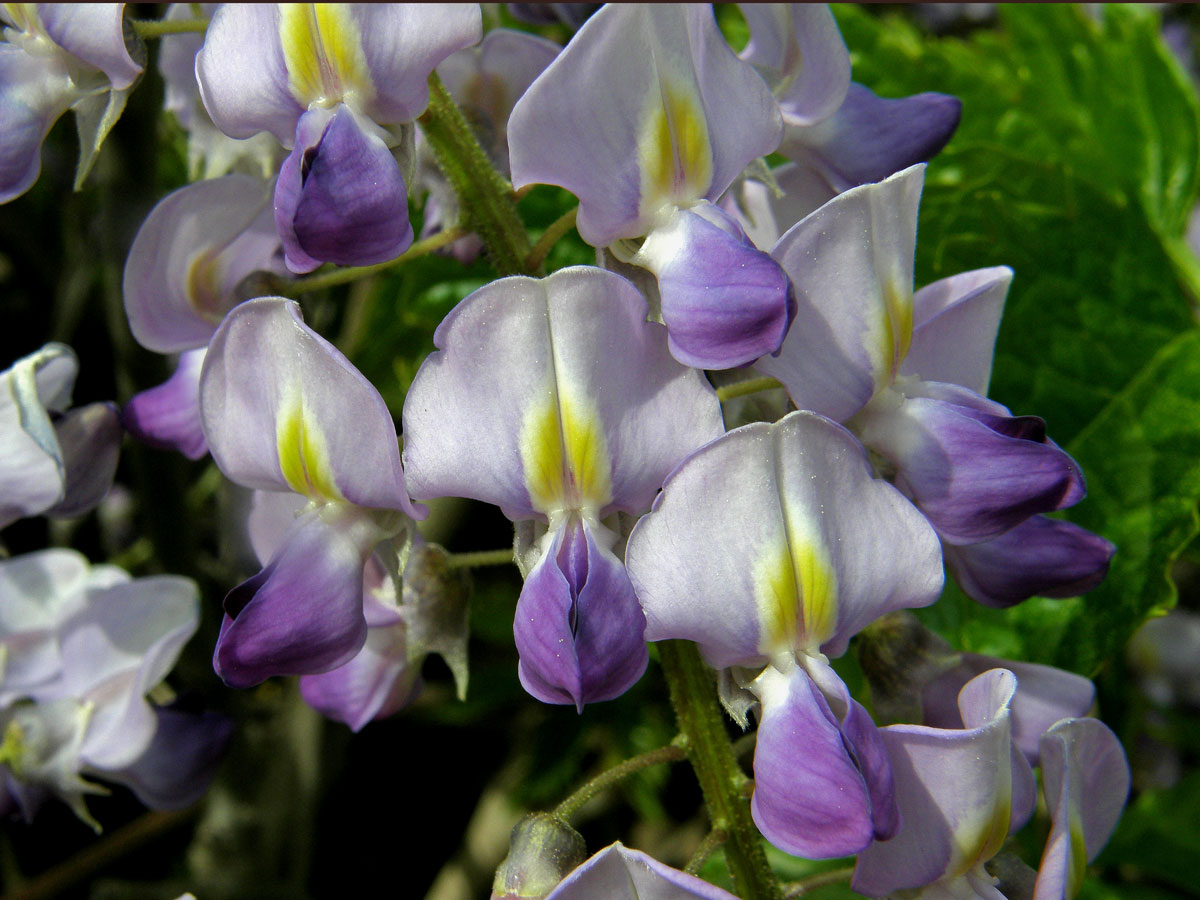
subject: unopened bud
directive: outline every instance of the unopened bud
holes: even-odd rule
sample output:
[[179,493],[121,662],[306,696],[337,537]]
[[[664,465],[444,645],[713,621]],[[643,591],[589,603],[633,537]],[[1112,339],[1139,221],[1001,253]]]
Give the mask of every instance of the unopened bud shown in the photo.
[[567,874],[584,862],[586,855],[586,846],[582,836],[559,817],[549,813],[532,813],[521,819],[512,829],[509,854],[497,869],[493,884],[492,900],[540,900],[550,893]]
[[859,662],[870,687],[872,703],[876,721],[880,724],[922,721],[922,692],[925,686],[959,662],[959,657],[945,640],[927,628],[910,612],[902,610],[884,615],[860,634],[857,646]]

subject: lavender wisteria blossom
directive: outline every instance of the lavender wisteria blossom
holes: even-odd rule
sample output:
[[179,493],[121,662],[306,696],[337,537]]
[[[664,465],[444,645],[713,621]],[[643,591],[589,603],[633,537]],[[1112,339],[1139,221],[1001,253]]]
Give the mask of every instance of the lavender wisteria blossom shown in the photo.
[[395,258],[412,242],[405,178],[392,150],[405,140],[399,127],[419,117],[428,102],[427,77],[446,56],[481,39],[481,14],[477,4],[226,4],[214,16],[195,64],[201,95],[214,124],[229,137],[247,138],[266,130],[291,152],[281,167],[275,191],[275,221],[290,269],[307,273],[325,261],[348,265],[368,264]]
[[86,175],[103,140],[123,110],[129,90],[141,75],[143,65],[134,59],[126,44],[123,3],[13,3],[0,6],[4,41],[0,43],[0,204],[16,198],[29,189],[40,174],[40,147],[53,124],[66,110],[74,108],[82,152],[76,179],[77,186]]
[[654,273],[660,298],[653,311],[667,326],[671,353],[684,364],[717,369],[740,365],[779,348],[795,310],[790,284],[777,264],[751,244],[739,225],[714,203],[747,164],[777,148],[783,128],[778,106],[762,79],[727,47],[708,7],[697,5],[610,5],[596,12],[518,102],[508,123],[513,185],[541,183],[561,185],[580,198],[577,227],[585,242]]
[[947,564],[974,599],[995,606],[1011,605],[1035,593],[1065,597],[1091,589],[1103,579],[1114,548],[1108,541],[1069,523],[1040,516],[1075,504],[1085,495],[1083,476],[1075,461],[1046,436],[1045,421],[1033,416],[1013,416],[1007,408],[986,398],[993,344],[1012,270],[1002,267],[952,275],[913,294],[913,266],[918,205],[925,167],[921,165],[839,195],[790,229],[771,250],[797,286],[798,324],[776,358],[763,357],[755,367],[781,380],[795,404],[846,423],[883,462],[884,470],[929,519],[947,546]]
[[162,808],[186,806],[204,792],[232,727],[227,719],[152,706],[145,698],[164,678],[199,623],[197,587],[190,580],[170,575],[133,580],[116,566],[93,566],[75,551],[51,549],[0,562],[0,595],[5,599],[0,617],[0,728],[0,810],[14,805],[27,819],[32,817],[48,792],[59,795],[84,820],[99,827],[88,814],[83,795],[105,792],[85,775],[129,785],[147,805]]
[[126,260],[123,283],[124,306],[133,337],[144,347],[163,354],[180,353],[174,374],[163,384],[134,396],[123,410],[123,422],[135,437],[156,446],[176,449],[195,460],[208,453],[198,409],[199,378],[207,344],[230,308],[249,294],[242,284],[257,273],[286,274],[280,242],[273,224],[270,183],[249,175],[233,174],[191,184],[168,194],[152,209],[136,235]]
[[523,563],[527,570],[514,625],[522,685],[545,702],[583,704],[619,696],[640,677],[647,663],[643,617],[614,546],[620,538],[610,517],[619,512],[636,516],[648,509],[665,476],[686,454],[723,431],[716,395],[699,374],[671,359],[662,327],[646,321],[646,301],[624,278],[595,268],[573,266],[540,281],[522,277],[505,278],[478,290],[450,312],[433,337],[438,350],[423,363],[406,399],[403,417],[405,470],[413,497],[467,496],[498,505],[510,520],[545,526]]
[[232,686],[250,686],[274,674],[321,673],[345,664],[359,652],[368,636],[363,607],[364,564],[378,544],[404,533],[412,518],[424,517],[406,493],[394,425],[380,394],[335,348],[303,323],[298,305],[282,298],[259,298],[234,307],[214,335],[201,374],[200,399],[202,427],[214,460],[229,479],[248,488],[299,494],[308,501],[263,570],[230,592],[225,599],[225,615],[213,660],[218,673]]
[[696,642],[706,662],[717,668],[737,667],[733,676],[762,705],[754,762],[753,818],[768,840],[788,852],[817,859],[856,853],[877,838],[885,840],[899,827],[887,758],[872,720],[831,668],[827,658],[841,655],[853,635],[885,612],[934,603],[943,585],[938,539],[923,517],[894,487],[874,477],[864,450],[844,428],[816,414],[796,411],[773,425],[762,423],[741,427],[693,454],[669,477],[652,512],[640,521],[629,538],[625,563],[647,616],[647,640],[687,639]]
[[0,528],[21,517],[34,515],[73,516],[87,511],[100,502],[112,484],[123,433],[115,406],[102,402],[71,409],[71,396],[79,365],[73,351],[64,344],[50,343],[0,373]]
[[617,842],[594,855],[573,871],[552,891],[546,896],[545,900],[583,900],[600,897],[610,900],[734,900],[733,895],[694,876],[666,866],[645,853],[629,848]]

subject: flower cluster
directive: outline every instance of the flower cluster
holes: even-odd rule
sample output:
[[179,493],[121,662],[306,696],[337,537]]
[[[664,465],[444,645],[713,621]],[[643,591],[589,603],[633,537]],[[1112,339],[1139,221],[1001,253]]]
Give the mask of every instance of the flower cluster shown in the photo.
[[[226,4],[207,11],[206,35],[166,37],[161,58],[170,107],[188,133],[193,182],[165,197],[146,218],[127,257],[123,287],[130,332],[149,351],[180,355],[174,377],[127,403],[119,421],[138,439],[212,461],[231,482],[256,492],[248,532],[262,568],[226,594],[212,666],[232,688],[294,674],[309,705],[357,730],[413,700],[426,654],[442,653],[466,692],[466,588],[442,550],[421,538],[422,503],[455,496],[495,505],[516,527],[513,557],[524,579],[512,624],[520,683],[537,700],[578,708],[620,696],[646,673],[650,642],[691,641],[714,671],[724,707],[744,728],[756,720],[751,818],[775,847],[809,859],[859,855],[852,885],[866,896],[1003,897],[988,864],[1034,811],[1037,766],[1052,826],[1033,896],[1069,896],[1114,827],[1128,791],[1128,767],[1114,735],[1089,713],[1094,693],[1085,679],[1045,667],[960,654],[918,678],[912,720],[879,727],[833,666],[859,634],[898,612],[936,603],[949,573],[968,597],[991,607],[1087,592],[1105,578],[1113,544],[1052,514],[1085,498],[1084,474],[1035,415],[1016,414],[986,396],[1010,268],[972,270],[916,289],[913,264],[925,167],[958,126],[960,103],[940,93],[885,100],[851,81],[850,56],[825,6],[745,6],[751,42],[735,53],[706,5],[611,4],[594,13],[564,47],[499,28],[483,36],[475,5]],[[177,795],[155,762],[188,728],[143,701],[195,625],[195,592],[177,579],[137,580],[52,551],[0,564],[0,589],[20,598],[1,618],[4,787],[28,813],[30,784],[52,788],[79,806],[84,772],[128,782],[148,800]],[[407,201],[425,196],[423,239],[451,241],[460,260],[492,249],[481,221],[511,196],[473,197],[442,163],[453,150],[430,103],[431,88],[477,129],[457,134],[515,188],[554,184],[579,198],[575,225],[598,262],[543,274],[540,257],[470,293],[440,323],[396,421],[380,393],[282,292],[324,263],[359,267],[393,260],[413,244]],[[120,429],[111,406],[67,410],[74,363],[67,348],[51,344],[2,374],[0,525],[22,514],[67,514],[95,504],[111,481]],[[15,197],[36,177],[37,144],[61,110],[126,90],[138,73],[109,15],[53,6],[9,15],[0,62],[20,75],[6,80],[0,199]],[[497,878],[497,896],[727,898],[725,891],[617,844],[528,893]],[[777,416],[740,421],[714,384],[775,390]],[[184,754],[205,763],[216,743],[211,731]]]

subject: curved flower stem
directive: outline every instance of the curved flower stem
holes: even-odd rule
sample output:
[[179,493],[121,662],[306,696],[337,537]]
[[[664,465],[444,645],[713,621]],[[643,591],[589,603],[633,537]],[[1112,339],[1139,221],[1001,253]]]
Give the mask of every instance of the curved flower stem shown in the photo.
[[553,810],[552,814],[566,821],[595,795],[640,770],[661,763],[681,760],[687,756],[681,742],[674,742],[663,747],[637,755],[601,773],[584,784],[564,800]]
[[738,765],[725,729],[723,714],[716,701],[713,673],[702,660],[695,645],[689,641],[673,640],[658,643],[660,661],[669,686],[671,700],[691,763],[699,781],[714,829],[724,831],[728,836],[725,850],[729,868],[740,897],[744,900],[780,900],[781,896],[777,881],[767,864],[759,833],[752,820],[746,790],[750,782]]
[[450,569],[469,568],[511,564],[515,563],[514,552],[511,547],[497,550],[456,553],[448,554],[447,565]]
[[782,387],[781,383],[773,377],[767,376],[762,376],[733,383],[716,388],[716,392],[720,403],[733,399],[764,391]]
[[526,261],[527,269],[534,270],[540,268],[545,259],[556,243],[575,226],[576,219],[578,212],[578,204],[575,207],[565,213],[550,225],[536,243]]
[[458,197],[465,226],[480,236],[487,249],[488,256],[500,275],[524,274],[530,272],[526,264],[532,249],[525,227],[518,213],[512,186],[492,165],[471,130],[465,118],[435,71],[429,78],[430,103],[418,121],[439,165]]
[[687,874],[698,875],[699,871],[708,858],[727,841],[728,836],[723,829],[713,829],[705,837],[691,857],[684,870]]
[[785,900],[792,900],[816,889],[833,884],[849,881],[853,874],[854,870],[852,866],[820,872],[803,879],[785,885]]
[[204,34],[209,24],[208,19],[200,18],[166,21],[168,20],[132,20],[133,27],[138,36],[144,40],[153,39],[175,34],[196,33]]
[[392,260],[366,266],[336,268],[281,284],[278,291],[285,296],[293,296],[364,279],[400,266],[416,258],[427,255],[465,236],[469,232],[459,227],[453,227],[414,243],[404,253]]

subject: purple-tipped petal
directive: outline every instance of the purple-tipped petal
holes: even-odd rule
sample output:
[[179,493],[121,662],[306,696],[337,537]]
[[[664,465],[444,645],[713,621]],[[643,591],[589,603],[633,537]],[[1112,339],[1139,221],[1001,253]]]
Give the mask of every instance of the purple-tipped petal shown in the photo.
[[643,636],[645,619],[621,562],[599,543],[594,529],[600,528],[602,540],[614,538],[603,529],[576,518],[566,523],[547,541],[548,552],[529,575],[518,602],[514,624],[514,636],[520,659],[519,673],[522,684],[534,697],[549,703],[582,705],[618,697],[642,676],[649,658]]
[[271,207],[269,187],[261,179],[235,174],[190,184],[167,195],[151,211],[135,237],[125,264],[123,287],[125,310],[135,339],[145,347],[160,353],[176,353],[206,345],[228,310],[242,297],[237,296],[238,285],[256,270],[284,273]]
[[1050,729],[1042,738],[1041,751],[1044,793],[1052,822],[1051,832],[1040,864],[1033,900],[1072,900],[1082,881],[1086,864],[1098,854],[1116,826],[1130,788],[1130,769],[1120,742],[1108,727],[1096,719],[1065,719]]
[[326,522],[318,508],[301,516],[291,527],[278,550],[261,572],[232,590],[225,599],[225,616],[214,654],[214,669],[230,687],[250,687],[274,675],[320,673],[347,663],[360,651],[367,637],[367,627],[363,612],[363,566],[373,544],[353,538],[343,522]]
[[[961,730],[947,730],[911,725],[888,726],[880,730],[891,760],[902,826],[892,839],[873,843],[860,853],[852,884],[853,890],[871,897],[884,897],[898,891],[922,887],[943,879],[958,879],[996,854],[1010,830],[1013,804],[1013,761],[1024,764],[1024,758],[1014,754],[1010,735],[1008,705],[1017,685],[1013,675],[997,668],[973,680],[961,693],[961,713],[969,726]],[[1030,787],[1033,777],[1026,764]]]
[[[803,668],[795,667],[786,675],[768,667],[752,686],[763,704],[754,757],[755,788],[751,805],[754,822],[772,844],[792,854],[816,860],[856,854],[877,838],[890,837],[897,825],[889,764],[876,730],[859,721],[857,711],[848,734],[822,692]],[[860,766],[864,759],[872,764],[870,786]],[[877,824],[872,811],[878,802],[884,822]],[[842,709],[848,698],[843,685]],[[854,739],[863,743],[863,757]]]
[[231,481],[260,490],[295,491],[316,500],[345,500],[362,507],[402,511],[414,518],[424,518],[406,494],[394,425],[381,395],[340,352],[303,323],[297,303],[279,298],[262,298],[237,305],[214,335],[202,370],[200,390],[202,423],[213,458]]
[[104,771],[105,779],[127,785],[144,804],[153,809],[166,810],[187,808],[208,790],[234,729],[233,721],[225,715],[213,712],[191,713],[169,708],[154,709],[157,721],[153,739],[145,751],[127,767],[118,771]]
[[922,187],[924,166],[914,166],[878,184],[866,185],[837,196],[789,230],[771,252],[792,280],[798,305],[795,321],[778,356],[762,358],[755,367],[782,381],[796,405],[844,422],[860,409],[879,388],[892,381],[909,348],[913,318],[913,274],[918,204]]
[[1022,522],[994,539],[980,543],[944,546],[946,566],[965,593],[982,604],[996,608],[1009,607],[1033,596],[1061,598],[1081,595],[1097,587],[1105,578],[1116,547],[1106,539],[1069,522],[1037,515]]
[[852,635],[888,611],[931,604],[942,589],[940,548],[926,521],[890,484],[873,478],[863,449],[845,429],[812,413],[794,412],[773,425],[753,424],[736,430],[694,453],[668,479],[653,511],[636,525],[625,553],[631,580],[647,614],[647,640],[684,638],[698,643],[707,661],[716,667],[762,664],[777,653],[798,648],[840,656]]
[[755,248],[735,221],[708,202],[674,212],[668,223],[650,232],[634,261],[655,273],[662,302],[661,311],[672,355],[684,364],[698,368],[721,369],[736,367],[779,350],[797,308],[789,277],[768,254]]
[[986,397],[991,373],[994,345],[1007,293],[1013,274],[1009,267],[999,266],[962,273],[938,281],[919,290],[914,296],[914,330],[909,352],[900,368],[901,375],[916,375],[927,381],[945,382],[963,386]]
[[120,90],[130,87],[142,73],[142,67],[129,55],[124,36],[124,3],[38,3],[38,13],[47,34],[61,47],[88,65],[104,72],[114,88]]
[[1038,765],[1039,742],[1043,733],[1060,719],[1085,716],[1095,700],[1095,687],[1091,681],[1079,675],[1049,666],[1003,659],[963,652],[959,664],[928,684],[922,694],[923,724],[939,728],[962,728],[963,723],[957,699],[962,687],[979,674],[995,668],[1011,670],[1017,679],[1017,691],[1011,702],[1011,731],[1013,741],[1025,755],[1031,765]]
[[686,4],[611,4],[594,14],[515,106],[508,126],[514,186],[539,183],[562,185],[581,199],[577,225],[580,235],[594,247],[647,234],[666,208],[704,199],[715,201],[749,162],[776,149],[783,125],[774,98],[750,65],[738,59],[726,45],[708,7]]
[[826,5],[810,4],[738,4],[751,31],[751,38],[740,56],[755,67],[773,89],[787,126],[809,125],[824,119],[842,107],[850,87],[851,65],[848,51],[831,12]]
[[132,398],[122,412],[122,424],[137,439],[152,446],[179,451],[189,459],[197,460],[209,453],[201,424],[199,404],[199,382],[207,347],[188,351],[180,355],[175,372],[164,384],[139,393]]
[[696,877],[666,866],[644,853],[627,848],[618,842],[596,854],[570,873],[544,900],[675,900],[737,900],[731,894]]
[[[975,543],[996,538],[1034,515],[1070,506],[1084,495],[1083,474],[1073,459],[1045,436],[1045,423],[1035,416],[1012,417],[932,397],[914,396],[874,405],[861,417],[859,433],[863,441],[897,468],[896,482],[912,499],[948,543]],[[928,393],[972,402],[977,399],[939,391],[935,382],[921,385]]]
[[948,143],[959,123],[962,105],[958,97],[931,92],[895,99],[882,99],[861,84],[851,84],[843,102],[833,115],[809,127],[789,127],[778,152],[787,157],[815,167],[832,180],[838,190],[879,181],[914,164],[928,161]]
[[287,265],[294,273],[310,272],[324,261],[344,265],[367,265],[394,259],[412,243],[413,232],[408,219],[406,187],[397,162],[374,126],[343,104],[331,111],[322,107],[305,113],[298,122],[294,149],[281,168],[275,192],[275,224],[284,247]]
[[434,334],[435,351],[421,366],[406,399],[403,416],[405,475],[415,497],[462,496],[496,504],[512,520],[539,518],[575,504],[596,506],[601,518],[618,509],[637,515],[648,508],[665,477],[689,451],[722,433],[719,404],[702,374],[671,359],[662,326],[646,322],[646,302],[621,276],[592,267],[572,267],[540,280],[516,276],[495,281],[469,296],[449,313]]

